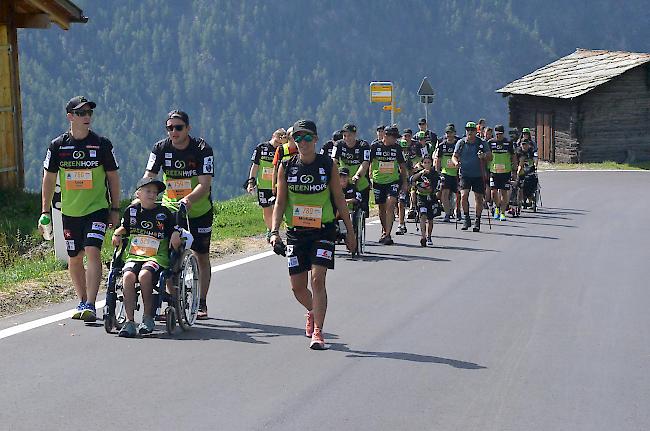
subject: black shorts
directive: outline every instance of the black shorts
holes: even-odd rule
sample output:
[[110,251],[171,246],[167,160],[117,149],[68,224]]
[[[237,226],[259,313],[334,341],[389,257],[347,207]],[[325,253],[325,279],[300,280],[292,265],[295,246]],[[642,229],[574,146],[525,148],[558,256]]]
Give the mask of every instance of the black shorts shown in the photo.
[[290,275],[299,274],[312,269],[312,265],[324,266],[328,269],[334,269],[336,230],[335,223],[321,229],[287,230],[287,262]]
[[510,183],[511,173],[492,173],[490,179],[490,186],[492,189],[503,190],[510,190]]
[[275,197],[270,189],[258,189],[258,204],[263,208],[270,207],[274,205],[275,201]]
[[417,197],[417,203],[418,211],[421,217],[426,216],[428,220],[433,220],[435,213],[433,207],[435,201],[433,196],[431,195],[426,196],[418,194]]
[[453,193],[457,193],[458,191],[458,177],[454,176],[451,176],[443,173],[441,179],[442,189],[448,189]]
[[77,217],[62,215],[63,233],[68,256],[73,257],[77,256],[79,252],[84,250],[84,248],[89,246],[101,249],[104,241],[108,220],[108,209],[101,209],[85,216]]
[[127,261],[124,265],[123,272],[131,272],[135,274],[137,279],[140,271],[144,270],[148,271],[152,273],[152,278],[154,286],[157,285],[158,281],[163,270],[165,269],[156,262],[152,260],[153,261]]
[[[194,239],[191,249],[201,254],[209,253],[213,219],[213,207],[207,213],[195,218],[189,218],[190,229],[189,229]],[[187,228],[185,221],[181,220],[181,227]]]
[[385,204],[389,195],[397,199],[399,195],[399,191],[400,187],[398,182],[393,182],[395,183],[383,184],[373,183],[373,191],[375,199],[375,204]]
[[479,194],[485,194],[485,186],[484,181],[482,177],[465,177],[465,176],[461,178],[461,190],[471,190]]

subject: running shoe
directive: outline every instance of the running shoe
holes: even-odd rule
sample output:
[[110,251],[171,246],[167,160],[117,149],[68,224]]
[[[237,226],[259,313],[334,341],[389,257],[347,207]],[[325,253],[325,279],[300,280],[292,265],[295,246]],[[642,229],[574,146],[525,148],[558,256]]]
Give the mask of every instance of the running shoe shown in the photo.
[[424,247],[426,246],[427,242],[427,241],[425,238],[421,238],[420,241],[421,246]]
[[149,316],[144,315],[142,323],[138,326],[138,333],[141,335],[151,334],[153,331],[155,327],[154,319],[150,316]]
[[386,236],[386,237],[383,242],[384,245],[393,245],[394,243],[394,242],[390,236]]
[[426,241],[427,246],[433,246],[432,238],[430,236],[428,239],[427,237],[427,243]]
[[310,348],[314,350],[325,350],[325,344],[324,339],[321,332],[321,329],[316,327],[312,335],[311,339]]
[[133,338],[135,337],[137,332],[135,322],[131,321],[127,321],[122,327],[118,334],[118,337],[129,338]]
[[461,226],[461,230],[468,230],[471,225],[471,220],[469,217],[465,217],[464,219],[464,223],[462,227]]
[[306,319],[305,334],[308,337],[312,337],[314,330],[314,316],[312,311],[308,311],[307,315],[306,313],[305,315]]
[[386,234],[382,233],[382,234],[379,239],[378,242],[381,244],[383,244],[386,238]]
[[72,319],[79,320],[81,319],[81,316],[85,308],[85,303],[84,301],[80,301],[74,312],[72,316]]
[[474,227],[473,228],[473,232],[479,232],[480,230],[480,220],[478,217],[475,221]]
[[506,221],[506,217],[504,213],[501,213],[500,216],[499,220],[502,221]]
[[81,320],[82,320],[87,323],[91,323],[96,321],[97,319],[96,314],[96,310],[94,304],[89,303],[85,303],[84,308],[81,315]]
[[450,216],[449,214],[445,214],[445,215],[442,221],[446,223],[450,223],[451,219],[450,221]]
[[404,235],[407,231],[407,229],[405,225],[400,225],[397,230],[396,233],[396,235]]

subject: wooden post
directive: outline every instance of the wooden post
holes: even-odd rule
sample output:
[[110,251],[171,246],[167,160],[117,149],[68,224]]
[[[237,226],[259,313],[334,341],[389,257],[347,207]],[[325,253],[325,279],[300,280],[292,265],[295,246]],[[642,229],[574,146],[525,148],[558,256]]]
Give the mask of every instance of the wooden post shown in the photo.
[[22,189],[24,185],[24,175],[21,114],[18,63],[17,32],[12,1],[1,1],[0,6],[0,188]]

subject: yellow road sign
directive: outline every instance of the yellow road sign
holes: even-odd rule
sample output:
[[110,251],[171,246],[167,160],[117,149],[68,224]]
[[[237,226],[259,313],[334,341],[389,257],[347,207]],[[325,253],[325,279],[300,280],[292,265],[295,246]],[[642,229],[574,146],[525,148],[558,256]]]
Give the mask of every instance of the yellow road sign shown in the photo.
[[381,108],[386,111],[388,111],[401,112],[401,108],[397,107],[394,108],[392,105],[387,105]]
[[380,103],[392,103],[393,98],[392,96],[393,86],[392,82],[370,82],[370,102],[373,103],[377,102]]

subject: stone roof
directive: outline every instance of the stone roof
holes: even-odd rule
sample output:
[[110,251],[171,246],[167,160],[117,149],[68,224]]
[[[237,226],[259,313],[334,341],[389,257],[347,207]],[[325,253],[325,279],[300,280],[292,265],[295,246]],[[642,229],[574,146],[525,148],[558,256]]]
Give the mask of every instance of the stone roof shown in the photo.
[[502,93],[538,96],[554,98],[571,99],[582,95],[607,82],[631,69],[644,64],[650,62],[650,54],[613,51],[578,49],[573,53],[568,55],[500,88],[497,92]]

